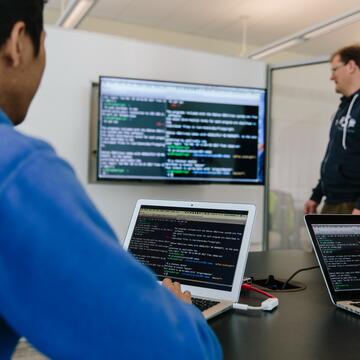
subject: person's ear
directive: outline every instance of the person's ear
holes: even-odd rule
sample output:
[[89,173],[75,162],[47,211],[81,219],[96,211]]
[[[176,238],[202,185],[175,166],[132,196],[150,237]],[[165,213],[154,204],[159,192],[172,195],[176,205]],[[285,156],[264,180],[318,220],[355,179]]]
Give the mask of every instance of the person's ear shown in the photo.
[[357,70],[359,70],[359,69],[355,61],[353,60],[349,60],[349,62],[347,63],[349,71],[352,73]]
[[21,62],[24,49],[25,45],[26,29],[25,23],[21,21],[15,23],[13,27],[9,37],[6,42],[4,46],[3,51],[5,59],[10,66],[14,67],[18,67]]

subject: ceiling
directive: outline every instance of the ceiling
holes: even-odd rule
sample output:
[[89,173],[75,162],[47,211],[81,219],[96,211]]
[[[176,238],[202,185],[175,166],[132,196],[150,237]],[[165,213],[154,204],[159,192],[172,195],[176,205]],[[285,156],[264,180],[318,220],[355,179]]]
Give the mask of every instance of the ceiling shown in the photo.
[[[120,24],[129,24],[164,31],[171,33],[184,34],[209,39],[237,44],[243,44],[243,25],[246,21],[246,40],[247,48],[253,50],[322,22],[359,8],[359,0],[215,0],[99,0],[90,13],[88,17],[106,20]],[[330,54],[339,47],[360,41],[360,21],[339,29],[286,50],[307,56],[321,56]],[[62,0],[50,0],[47,5],[48,10],[61,9]]]

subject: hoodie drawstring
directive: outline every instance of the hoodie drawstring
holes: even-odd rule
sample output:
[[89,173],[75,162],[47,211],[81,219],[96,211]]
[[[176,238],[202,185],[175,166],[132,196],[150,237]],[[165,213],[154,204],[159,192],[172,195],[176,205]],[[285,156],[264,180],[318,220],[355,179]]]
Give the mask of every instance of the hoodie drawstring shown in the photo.
[[348,125],[351,115],[351,111],[354,104],[354,103],[359,95],[360,94],[356,94],[353,98],[351,102],[345,117],[345,120],[343,130],[342,145],[344,150],[347,150],[346,143],[347,129]]

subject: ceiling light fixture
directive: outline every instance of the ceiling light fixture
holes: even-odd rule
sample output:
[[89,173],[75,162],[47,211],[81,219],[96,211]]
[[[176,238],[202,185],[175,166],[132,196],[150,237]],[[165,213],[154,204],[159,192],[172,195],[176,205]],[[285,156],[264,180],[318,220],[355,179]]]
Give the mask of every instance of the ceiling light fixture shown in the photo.
[[359,8],[356,12],[338,19],[336,21],[328,22],[312,30],[308,30],[303,36],[303,38],[307,40],[324,34],[332,31],[336,29],[350,24],[360,20],[360,10]]
[[65,28],[74,28],[78,27],[81,22],[92,8],[98,0],[71,0],[68,4],[64,11],[62,13],[56,24],[57,26],[61,26]]
[[360,20],[360,8],[351,11],[340,16],[336,17],[324,22],[308,28],[302,31],[267,45],[249,54],[248,57],[251,59],[259,59],[267,56],[271,54],[284,49],[298,44],[307,40],[311,39],[329,32],[341,27],[345,26]]
[[287,48],[298,44],[304,41],[303,39],[299,38],[293,38],[295,39],[283,40],[282,42],[278,42],[273,44],[270,44],[267,48],[263,48],[258,52],[252,53],[249,57],[254,60],[260,59],[278,51],[283,50]]

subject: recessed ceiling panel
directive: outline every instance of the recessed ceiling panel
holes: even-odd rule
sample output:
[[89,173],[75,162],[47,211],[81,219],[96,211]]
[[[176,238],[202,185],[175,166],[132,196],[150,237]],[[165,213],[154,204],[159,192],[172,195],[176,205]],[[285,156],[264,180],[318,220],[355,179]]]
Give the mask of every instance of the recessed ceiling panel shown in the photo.
[[[116,21],[123,23],[145,26],[161,30],[200,36],[238,44],[242,41],[243,27],[243,18],[247,16],[247,44],[252,47],[260,47],[306,29],[360,7],[359,0],[242,0],[99,0],[89,16]],[[354,25],[345,27],[296,47],[296,50],[303,51],[311,55],[327,53],[337,44],[342,45],[359,41],[360,35],[358,28]],[[60,0],[49,0],[47,7],[60,9],[62,3],[67,3]]]
[[162,22],[170,16],[175,12],[177,12],[183,8],[184,4],[189,2],[189,0],[153,0],[149,1],[143,0],[132,0],[126,8],[125,7],[118,17],[118,21],[122,21],[128,23],[145,25],[146,26],[162,29]]
[[133,0],[99,0],[92,10],[92,11],[91,15],[100,18],[108,19],[113,20],[117,20],[119,15],[122,12],[129,6],[132,1]]

